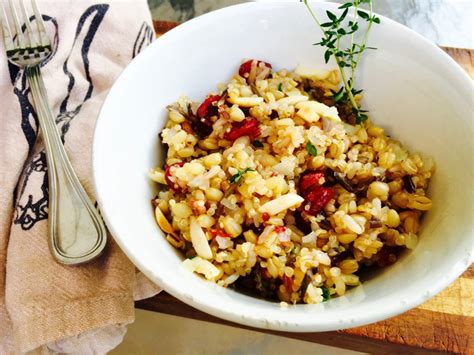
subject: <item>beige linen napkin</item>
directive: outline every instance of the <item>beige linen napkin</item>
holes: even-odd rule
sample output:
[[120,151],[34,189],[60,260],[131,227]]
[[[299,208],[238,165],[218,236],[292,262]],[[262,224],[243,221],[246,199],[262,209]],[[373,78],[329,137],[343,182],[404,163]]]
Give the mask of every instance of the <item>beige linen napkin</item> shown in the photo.
[[[60,352],[91,353],[105,353],[121,341],[125,332],[125,325],[134,320],[134,298],[148,297],[159,291],[137,271],[110,237],[104,255],[92,263],[81,266],[66,266],[55,263],[49,251],[47,232],[48,202],[47,167],[41,139],[38,139],[38,123],[23,71],[7,64],[2,45],[0,57],[0,198],[2,204],[0,211],[0,354],[26,352],[46,344],[49,349]],[[43,69],[44,80],[48,91],[49,101],[72,164],[84,187],[94,201],[91,171],[91,145],[94,126],[102,104],[111,86],[125,66],[152,41],[154,35],[146,0],[110,0],[104,1],[82,0],[40,1],[39,2],[49,33],[54,40],[55,54]]]

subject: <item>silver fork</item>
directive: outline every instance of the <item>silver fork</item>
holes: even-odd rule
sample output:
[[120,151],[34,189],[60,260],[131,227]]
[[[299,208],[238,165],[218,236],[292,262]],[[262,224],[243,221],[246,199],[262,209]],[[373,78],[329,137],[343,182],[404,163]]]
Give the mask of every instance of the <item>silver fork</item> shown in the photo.
[[13,0],[8,0],[13,28],[9,24],[8,17],[2,2],[0,12],[0,20],[5,48],[8,60],[18,66],[25,69],[43,136],[48,167],[49,189],[49,230],[50,244],[53,255],[58,262],[66,264],[79,264],[90,260],[98,256],[104,249],[106,242],[106,231],[102,220],[80,183],[71,165],[57,129],[54,118],[48,103],[45,87],[41,76],[40,65],[52,54],[52,48],[50,40],[47,34],[44,22],[35,0],[31,1],[36,27],[29,19],[24,0],[19,0],[20,10],[24,26],[22,27]]

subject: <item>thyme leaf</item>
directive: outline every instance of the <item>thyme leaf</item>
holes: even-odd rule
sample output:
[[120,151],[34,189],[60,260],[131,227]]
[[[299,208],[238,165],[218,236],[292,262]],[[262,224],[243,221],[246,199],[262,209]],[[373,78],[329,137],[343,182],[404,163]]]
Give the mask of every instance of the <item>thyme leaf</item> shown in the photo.
[[257,148],[263,148],[264,146],[262,142],[258,140],[254,140],[252,143],[253,146]]
[[323,303],[324,302],[328,301],[331,297],[329,290],[326,286],[321,286],[321,289],[323,293],[322,295],[323,299]]
[[246,172],[247,173],[249,171],[255,171],[254,169],[250,168],[245,168],[247,169],[239,170],[238,173],[237,173],[230,177],[229,181],[231,182],[229,183],[235,184],[233,183],[238,183]]
[[317,149],[309,140],[308,143],[306,145],[306,149],[310,155],[315,156],[317,156],[318,152],[317,153]]

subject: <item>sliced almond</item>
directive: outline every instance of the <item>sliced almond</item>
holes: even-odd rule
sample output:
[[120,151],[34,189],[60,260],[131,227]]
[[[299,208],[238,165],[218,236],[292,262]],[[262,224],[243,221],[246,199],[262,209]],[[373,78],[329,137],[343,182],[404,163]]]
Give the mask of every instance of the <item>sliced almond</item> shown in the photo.
[[164,171],[163,171],[159,169],[150,169],[148,173],[148,176],[154,181],[161,184],[166,184]]
[[194,248],[197,254],[203,258],[207,259],[211,259],[213,255],[207,239],[205,234],[203,230],[196,219],[192,218],[190,226],[190,231],[191,241]]
[[316,111],[307,106],[304,106],[297,111],[297,116],[298,116],[305,120],[306,122],[313,123],[318,121],[320,117],[316,112]]
[[327,253],[317,250],[316,253],[316,258],[319,263],[325,265],[330,265],[331,263],[330,257],[327,254]]
[[312,80],[325,80],[330,77],[331,71],[323,70],[302,66],[298,66],[295,70],[294,72],[302,78],[304,78]]
[[229,97],[228,101],[241,107],[252,107],[258,105],[264,101],[265,100],[261,97],[254,96],[250,97]]
[[166,218],[163,213],[159,207],[160,206],[156,206],[155,211],[155,218],[159,226],[165,233],[170,234],[175,234],[175,230]]
[[200,256],[197,256],[192,259],[187,259],[183,261],[183,267],[191,271],[204,275],[206,279],[211,280],[216,279],[220,274],[221,276],[221,271],[214,265],[210,262],[206,260],[201,258]]
[[295,105],[296,104],[302,102],[308,101],[308,97],[303,95],[294,95],[286,97],[285,97],[277,101],[277,104]]
[[308,101],[304,102],[301,102],[295,105],[296,109],[308,108],[315,111],[319,116],[324,117],[325,117],[334,121],[341,121],[341,120],[338,115],[338,112],[336,107],[330,107],[322,103],[315,101]]
[[262,213],[267,213],[270,215],[275,215],[289,208],[299,206],[304,200],[304,198],[294,193],[288,193],[268,202],[261,206],[259,212]]
[[354,219],[354,218],[349,215],[344,215],[343,217],[343,221],[346,228],[351,231],[355,233],[360,235],[361,234],[364,232],[364,228],[357,223]]
[[283,119],[279,119],[274,121],[275,125],[280,126],[294,126],[295,124],[293,119],[289,118],[285,118]]

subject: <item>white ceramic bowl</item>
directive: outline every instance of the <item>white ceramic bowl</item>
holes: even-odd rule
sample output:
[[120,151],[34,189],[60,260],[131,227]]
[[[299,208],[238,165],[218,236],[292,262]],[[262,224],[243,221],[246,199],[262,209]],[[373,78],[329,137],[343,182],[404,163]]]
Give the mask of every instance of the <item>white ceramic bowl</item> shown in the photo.
[[[232,321],[255,327],[289,331],[327,331],[362,325],[394,316],[422,303],[447,286],[470,265],[473,245],[472,185],[473,179],[472,165],[473,159],[472,82],[457,64],[439,49],[414,32],[386,18],[371,33],[369,44],[379,49],[368,52],[359,69],[357,86],[365,89],[364,105],[370,112],[374,120],[411,149],[430,154],[436,160],[437,170],[431,182],[430,191],[434,206],[423,222],[419,243],[415,250],[404,255],[401,260],[364,284],[349,291],[347,295],[318,305],[296,305],[282,311],[279,304],[247,296],[212,284],[183,269],[181,265],[182,258],[167,242],[155,222],[150,204],[154,189],[147,176],[147,171],[162,159],[157,137],[165,122],[165,107],[183,94],[200,101],[221,82],[227,81],[235,71],[243,58],[257,58],[270,62],[274,68],[293,68],[299,64],[324,67],[322,49],[312,45],[321,35],[302,3],[294,1],[290,3],[249,3],[219,10],[185,23],[163,36],[137,57],[126,69],[114,85],[104,105],[96,128],[93,150],[93,167],[97,196],[102,213],[114,238],[135,265],[151,279],[180,300],[210,314]],[[332,3],[314,4],[321,17],[326,9],[337,9]]]

